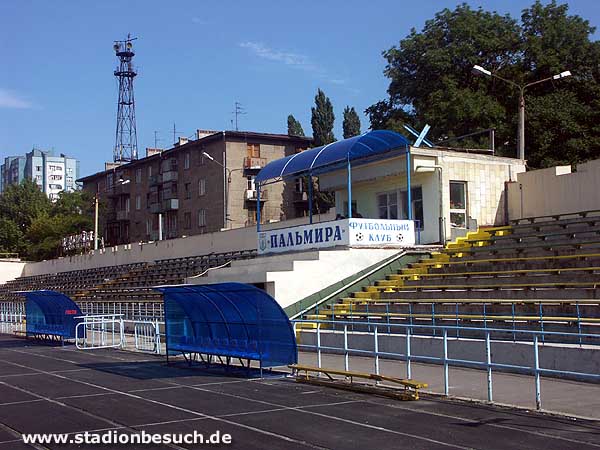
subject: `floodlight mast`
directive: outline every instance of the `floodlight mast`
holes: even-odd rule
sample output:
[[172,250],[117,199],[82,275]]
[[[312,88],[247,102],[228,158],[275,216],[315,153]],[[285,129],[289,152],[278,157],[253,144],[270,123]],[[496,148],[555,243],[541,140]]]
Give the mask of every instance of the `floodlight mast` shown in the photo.
[[518,146],[518,153],[519,159],[524,160],[525,158],[525,101],[524,97],[525,89],[534,85],[553,80],[557,80],[571,76],[571,72],[567,70],[555,75],[532,82],[525,84],[519,84],[502,77],[479,65],[474,65],[472,71],[473,74],[478,76],[483,75],[499,79],[511,85],[519,90],[519,106],[518,129],[518,134],[517,138]]

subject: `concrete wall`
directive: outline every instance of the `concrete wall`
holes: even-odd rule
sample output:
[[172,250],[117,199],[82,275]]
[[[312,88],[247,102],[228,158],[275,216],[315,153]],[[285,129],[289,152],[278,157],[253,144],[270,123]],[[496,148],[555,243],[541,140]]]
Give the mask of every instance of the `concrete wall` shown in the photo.
[[8,281],[12,280],[21,276],[26,263],[18,260],[0,260],[0,284],[4,284]]
[[518,174],[516,182],[508,183],[508,200],[509,218],[512,219],[578,212],[588,210],[600,210],[600,159],[577,165],[577,172],[571,173],[571,166],[560,166],[532,171]]
[[[139,243],[115,246],[87,254],[60,258],[52,260],[32,263],[27,263],[23,269],[23,276],[35,275],[134,263],[139,262],[148,262],[156,260],[200,255],[204,254],[253,249],[257,249],[257,232],[255,227],[246,227],[220,232],[190,236],[183,238],[143,243]],[[268,224],[262,226],[266,229],[294,226],[307,223],[308,218],[300,218],[287,221]],[[314,218],[314,222],[331,220],[335,217],[334,211]]]
[[[546,369],[581,372],[586,373],[600,373],[600,350],[596,348],[580,348],[575,345],[544,344],[539,346],[540,367]],[[492,362],[499,363],[533,367],[534,363],[534,353],[533,344],[529,342],[491,341]],[[448,358],[485,362],[485,340],[448,338]],[[411,355],[443,357],[443,340],[439,337],[411,336]],[[406,348],[406,342],[404,336],[384,334],[385,326],[381,326],[379,337],[379,352],[404,353]],[[374,351],[374,335],[366,333],[348,333],[348,348]],[[322,329],[321,336],[321,345],[344,349],[344,338],[343,333],[333,333]],[[301,331],[298,344],[316,345],[316,332]]]

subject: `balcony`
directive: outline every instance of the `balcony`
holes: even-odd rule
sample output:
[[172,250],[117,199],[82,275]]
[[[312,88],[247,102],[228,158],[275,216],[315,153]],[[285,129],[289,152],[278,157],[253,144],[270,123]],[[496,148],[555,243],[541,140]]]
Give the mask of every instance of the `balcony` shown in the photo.
[[156,203],[151,203],[149,209],[150,213],[155,214],[162,212],[162,204],[158,202],[154,202]]
[[248,157],[244,158],[243,166],[244,170],[259,170],[263,168],[267,163],[267,162],[266,158],[254,157]]
[[162,207],[163,211],[178,210],[179,208],[179,200],[177,199],[167,199],[169,200],[164,200],[162,203]]
[[[258,200],[257,191],[251,189],[247,189],[245,192],[245,200],[248,201],[254,201],[254,202]],[[260,191],[260,198],[261,202],[263,201],[267,201],[269,197],[268,195],[268,191],[264,189]]]
[[125,221],[129,220],[129,211],[125,210],[118,210],[116,213],[116,220],[119,221]]
[[160,174],[156,174],[149,177],[149,186],[158,186],[161,182],[161,178]]
[[162,173],[161,181],[162,183],[171,182],[171,181],[176,182],[178,179],[178,172],[175,170],[170,170]]

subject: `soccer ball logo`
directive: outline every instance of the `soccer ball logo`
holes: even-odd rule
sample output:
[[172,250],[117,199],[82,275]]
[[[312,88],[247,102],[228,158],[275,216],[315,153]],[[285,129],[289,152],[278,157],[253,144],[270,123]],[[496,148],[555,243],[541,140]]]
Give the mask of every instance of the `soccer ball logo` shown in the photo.
[[363,240],[363,234],[359,232],[359,233],[356,234],[356,241],[360,242],[361,241]]
[[398,242],[402,242],[404,237],[402,233],[399,233],[397,236],[397,240]]

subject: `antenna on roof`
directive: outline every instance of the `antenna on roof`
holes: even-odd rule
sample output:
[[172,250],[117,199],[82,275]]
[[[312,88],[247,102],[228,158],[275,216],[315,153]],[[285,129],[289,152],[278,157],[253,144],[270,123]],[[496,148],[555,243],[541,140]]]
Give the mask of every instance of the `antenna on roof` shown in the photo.
[[239,132],[238,123],[238,116],[240,115],[247,114],[247,113],[242,106],[242,104],[237,101],[235,103],[235,108],[233,112],[231,113],[235,115],[235,130]]

